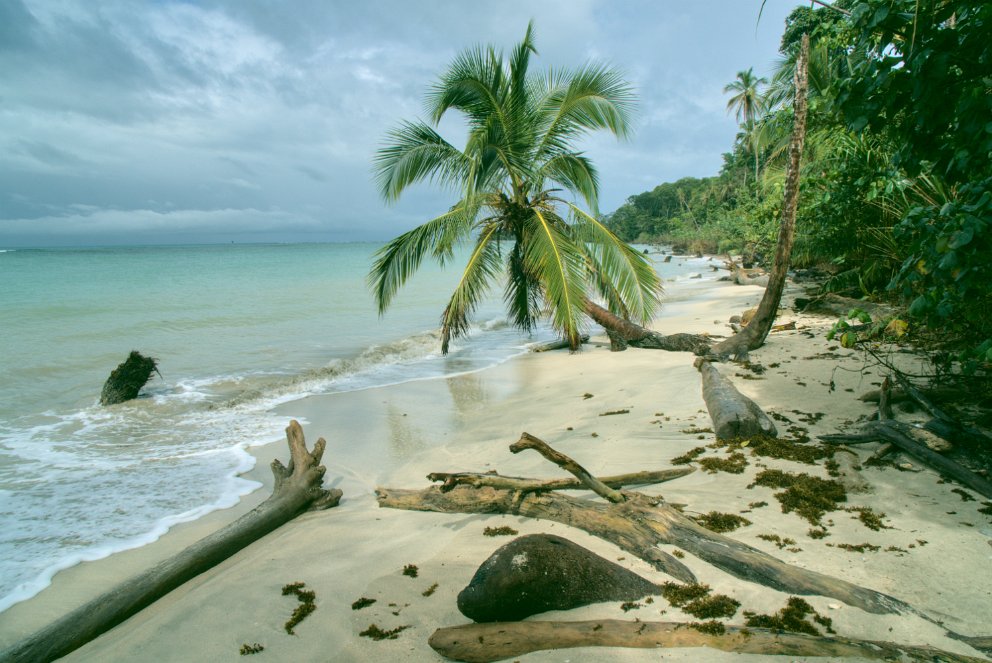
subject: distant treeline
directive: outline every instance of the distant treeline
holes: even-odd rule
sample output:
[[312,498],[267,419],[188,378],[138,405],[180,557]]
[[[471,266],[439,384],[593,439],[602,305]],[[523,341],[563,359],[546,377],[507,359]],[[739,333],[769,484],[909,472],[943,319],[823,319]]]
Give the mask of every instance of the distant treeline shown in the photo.
[[792,125],[793,75],[801,34],[810,34],[808,130],[804,155],[793,267],[821,264],[835,273],[827,287],[855,295],[874,295],[902,299],[919,329],[939,330],[939,339],[954,348],[967,370],[992,367],[992,164],[992,97],[989,79],[992,63],[992,3],[985,0],[838,0],[827,7],[799,7],[788,17],[780,46],[781,57],[769,81],[747,70],[727,85],[728,110],[736,113],[741,128],[718,176],[662,184],[651,191],[632,196],[608,218],[611,227],[627,241],[665,241],[704,251],[733,251],[770,256],[777,231],[784,179],[785,153]]

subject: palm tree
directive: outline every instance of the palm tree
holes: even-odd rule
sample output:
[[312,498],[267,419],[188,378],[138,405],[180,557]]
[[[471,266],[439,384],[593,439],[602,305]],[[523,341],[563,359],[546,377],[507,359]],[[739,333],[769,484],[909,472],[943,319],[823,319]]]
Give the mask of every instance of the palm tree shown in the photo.
[[759,160],[757,138],[755,130],[755,122],[762,109],[762,98],[758,87],[768,83],[764,77],[755,77],[752,67],[747,70],[737,72],[737,79],[724,87],[724,93],[735,93],[727,102],[727,112],[734,111],[736,120],[743,125],[745,138],[751,145],[755,160],[755,177],[758,177]]
[[[491,46],[471,48],[457,57],[430,90],[425,103],[431,121],[404,122],[387,134],[387,142],[375,155],[374,166],[379,191],[387,202],[395,202],[409,185],[425,180],[458,190],[461,198],[447,211],[389,242],[377,253],[368,278],[381,315],[399,289],[428,255],[443,265],[461,242],[471,241],[469,260],[441,317],[442,351],[447,354],[450,339],[466,333],[471,313],[495,283],[505,277],[504,298],[512,324],[529,331],[543,314],[549,314],[554,328],[566,338],[573,350],[578,348],[580,327],[591,293],[598,294],[612,311],[626,318],[649,319],[658,305],[661,281],[646,258],[615,236],[597,217],[598,176],[592,162],[572,144],[592,130],[606,130],[619,137],[628,135],[633,92],[616,70],[592,63],[573,71],[551,70],[542,75],[527,74],[531,55],[536,54],[532,24],[507,58]],[[449,109],[464,114],[469,128],[464,150],[455,148],[435,130]],[[588,212],[574,203],[577,198],[585,203]]]

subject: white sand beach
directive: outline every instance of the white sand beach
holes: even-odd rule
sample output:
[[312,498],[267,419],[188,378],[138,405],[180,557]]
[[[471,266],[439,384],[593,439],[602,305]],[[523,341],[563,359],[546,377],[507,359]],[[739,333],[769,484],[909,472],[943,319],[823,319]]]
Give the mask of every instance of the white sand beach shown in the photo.
[[[426,513],[378,508],[375,487],[424,488],[428,472],[489,471],[519,476],[560,477],[565,473],[532,451],[513,455],[507,449],[526,430],[600,475],[668,468],[672,458],[713,441],[713,434],[682,432],[710,426],[691,354],[634,349],[614,354],[595,328],[593,343],[574,356],[562,351],[526,355],[480,373],[317,397],[281,406],[287,418],[300,417],[309,443],[327,438],[325,483],[345,491],[339,507],[302,515],[65,658],[69,661],[443,661],[426,642],[435,628],[468,623],[456,608],[456,598],[483,561],[512,537],[483,537],[484,527],[509,526],[523,534],[545,532],[565,537],[658,583],[672,579],[614,545],[565,525],[516,517]],[[683,505],[690,516],[715,511],[744,514],[754,523],[727,534],[788,562],[895,596],[956,632],[971,636],[992,633],[992,518],[977,511],[983,500],[966,501],[935,473],[908,458],[912,471],[864,467],[862,473],[874,492],[849,495],[848,506],[865,506],[885,514],[886,529],[871,531],[845,510],[828,513],[830,537],[810,539],[810,524],[795,514],[783,514],[769,487],[747,488],[762,466],[826,476],[824,467],[750,456],[744,474],[697,472],[669,483],[637,489]],[[796,329],[773,333],[751,359],[767,368],[758,378],[729,362],[719,369],[767,412],[775,412],[808,429],[810,436],[847,430],[873,407],[856,398],[881,381],[882,371],[866,365],[859,351],[842,349],[824,337],[832,321],[783,309],[778,322],[796,321]],[[251,450],[260,459],[252,475],[267,484],[236,507],[175,528],[155,544],[60,572],[50,588],[0,615],[0,649],[243,513],[268,496],[270,458],[288,456],[284,440]],[[679,284],[654,326],[658,331],[728,334],[727,318],[757,303],[763,289],[713,282]],[[981,653],[945,634],[945,629],[916,615],[873,615],[828,597],[805,597],[843,636],[933,647],[978,657]],[[779,661],[787,657],[733,654],[706,649],[585,648],[531,653],[514,661]],[[731,576],[686,553],[684,561],[704,584],[743,603],[729,624],[743,624],[743,610],[772,614],[784,606],[789,595]],[[617,601],[539,615],[534,620],[624,619],[694,621],[657,596],[654,601],[626,614]],[[300,580],[316,593],[316,610],[289,635],[282,628],[298,602],[280,587]],[[385,630],[407,626],[394,640],[374,641],[358,634],[373,623]],[[881,547],[875,552],[850,552],[835,545],[867,543]],[[246,642],[264,645],[263,652],[244,658],[238,651]],[[795,539],[796,545],[781,549],[760,534]],[[377,602],[355,611],[352,603],[365,596]],[[420,571],[415,579],[401,573],[411,563]],[[858,451],[865,459],[877,444]],[[628,414],[600,416],[623,408]]]

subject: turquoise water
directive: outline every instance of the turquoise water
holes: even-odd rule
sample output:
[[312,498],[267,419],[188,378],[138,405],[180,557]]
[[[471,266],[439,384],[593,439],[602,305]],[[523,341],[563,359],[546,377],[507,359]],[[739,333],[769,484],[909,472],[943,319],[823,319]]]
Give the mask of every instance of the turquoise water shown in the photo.
[[[311,394],[358,389],[483,369],[523,352],[528,344],[553,337],[547,328],[528,336],[506,326],[498,295],[479,308],[476,332],[454,344],[448,357],[440,357],[437,321],[459,274],[426,264],[380,319],[364,281],[376,244],[299,244],[13,250],[0,255],[0,611],[46,587],[57,570],[155,540],[172,525],[233,504],[259,484],[238,477],[255,463],[245,448],[281,438],[285,420],[270,413],[274,406]],[[108,374],[133,348],[160,360],[161,377],[155,376],[136,401],[109,407],[98,406],[99,391]],[[668,276],[687,276],[695,261],[664,265]]]

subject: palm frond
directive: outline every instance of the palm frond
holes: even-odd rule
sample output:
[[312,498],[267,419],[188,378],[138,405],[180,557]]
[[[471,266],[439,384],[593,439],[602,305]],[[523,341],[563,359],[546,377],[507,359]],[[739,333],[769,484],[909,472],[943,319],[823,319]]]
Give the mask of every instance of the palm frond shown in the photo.
[[577,348],[585,298],[583,253],[566,233],[567,224],[550,210],[535,209],[529,223],[524,254],[524,261],[528,272],[535,274],[543,286],[545,303],[549,311],[553,327],[568,340],[572,348]]
[[375,253],[373,265],[367,277],[367,281],[376,301],[379,314],[383,314],[398,290],[418,269],[424,257],[430,255],[442,262],[450,256],[454,245],[471,230],[472,223],[479,210],[478,201],[463,201],[447,212],[393,239]]
[[630,133],[634,92],[619,71],[605,65],[590,64],[576,71],[552,71],[543,78],[544,89],[542,114],[548,119],[542,142],[535,153],[538,159],[554,150],[566,150],[572,141],[593,130],[606,130],[623,139]]
[[448,354],[450,340],[463,335],[467,332],[469,324],[468,318],[488,291],[492,282],[501,273],[501,265],[498,247],[498,234],[499,227],[497,223],[489,223],[483,230],[479,237],[472,254],[441,318],[442,354]]
[[381,195],[389,202],[397,200],[406,187],[418,181],[428,180],[447,185],[459,184],[466,175],[470,167],[467,157],[441,137],[433,128],[421,122],[405,122],[387,134],[388,143],[377,151],[373,161],[375,177]]
[[574,205],[570,206],[575,222],[573,226],[577,239],[586,252],[594,283],[612,312],[643,322],[651,321],[659,306],[662,289],[661,280],[653,266],[642,254],[620,239],[599,220]]
[[539,172],[542,179],[549,179],[562,185],[570,191],[578,193],[583,198],[594,215],[598,212],[598,174],[590,159],[581,154],[573,153],[563,153],[554,156],[543,164]]

